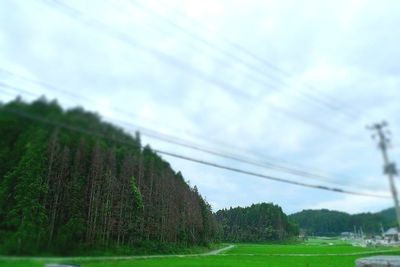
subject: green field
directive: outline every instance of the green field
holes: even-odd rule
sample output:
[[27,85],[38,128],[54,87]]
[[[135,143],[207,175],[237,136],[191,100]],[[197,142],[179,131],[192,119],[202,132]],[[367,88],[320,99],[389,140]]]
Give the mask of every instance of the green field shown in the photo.
[[224,253],[233,255],[238,254],[244,254],[267,255],[290,255],[305,254],[310,255],[321,254],[348,254],[370,252],[386,250],[387,248],[378,247],[376,248],[368,248],[358,247],[350,245],[285,245],[262,245],[242,244]]
[[180,267],[197,266],[212,267],[223,266],[237,266],[256,267],[260,266],[279,267],[283,266],[292,267],[354,267],[354,263],[357,258],[379,254],[385,254],[400,255],[400,249],[386,248],[381,247],[373,248],[369,248],[355,247],[340,241],[329,242],[315,240],[311,240],[305,243],[296,245],[272,245],[250,244],[237,244],[234,248],[216,255],[178,256],[162,256],[154,258],[83,258],[57,259],[10,259],[4,258],[0,260],[0,266],[24,266],[28,267],[33,266],[42,267],[46,263],[62,262],[69,263],[77,263],[82,266],[93,267],[103,267],[108,266],[125,267],[136,266],[134,267],[176,266]]

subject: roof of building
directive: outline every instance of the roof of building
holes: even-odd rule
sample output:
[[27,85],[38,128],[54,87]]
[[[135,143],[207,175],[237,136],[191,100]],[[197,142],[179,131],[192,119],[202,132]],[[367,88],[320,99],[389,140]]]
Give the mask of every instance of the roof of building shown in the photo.
[[385,232],[385,235],[393,235],[398,234],[398,232],[397,228],[394,227],[389,229]]

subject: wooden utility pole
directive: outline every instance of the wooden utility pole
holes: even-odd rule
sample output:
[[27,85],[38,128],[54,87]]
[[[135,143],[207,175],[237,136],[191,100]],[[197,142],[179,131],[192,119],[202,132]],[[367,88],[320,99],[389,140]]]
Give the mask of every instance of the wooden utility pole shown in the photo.
[[381,123],[376,123],[372,125],[367,127],[369,129],[377,132],[371,136],[374,138],[378,137],[378,146],[382,153],[384,164],[384,174],[388,175],[390,187],[395,207],[397,221],[397,225],[398,231],[400,228],[400,210],[398,197],[396,188],[394,180],[394,176],[398,174],[395,163],[389,161],[389,157],[387,151],[388,146],[391,140],[388,138],[383,130],[388,124],[384,121]]

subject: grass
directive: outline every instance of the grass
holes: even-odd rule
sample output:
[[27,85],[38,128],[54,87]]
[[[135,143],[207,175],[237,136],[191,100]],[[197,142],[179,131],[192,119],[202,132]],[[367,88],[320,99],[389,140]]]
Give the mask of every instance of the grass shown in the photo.
[[227,254],[255,254],[259,255],[290,254],[346,254],[368,252],[380,251],[389,249],[391,248],[377,247],[371,247],[365,248],[352,246],[347,244],[343,245],[306,245],[302,244],[296,245],[260,245],[242,244],[224,253]]
[[[73,247],[67,250],[65,249],[61,251],[46,251],[34,254],[20,255],[21,256],[51,257],[79,257],[83,256],[96,257],[127,256],[146,255],[159,255],[182,254],[198,254],[205,253],[211,250],[215,250],[221,248],[226,247],[226,244],[220,243],[216,243],[205,246],[189,246],[182,244],[152,242],[151,242],[136,243],[134,247],[127,246],[113,247],[112,246],[107,248],[103,247],[89,248],[90,247],[81,246]],[[5,247],[0,246],[0,255],[9,255],[4,248]]]
[[[57,259],[57,262],[79,263],[84,267],[104,267],[108,266],[123,267],[154,267],[158,266],[173,267],[187,267],[191,266],[196,267],[243,267],[247,266],[256,267],[260,266],[279,267],[355,267],[355,259],[368,255],[348,255],[352,253],[369,253],[373,255],[382,250],[394,250],[386,248],[370,248],[354,247],[344,242],[338,240],[326,243],[318,240],[310,240],[308,242],[296,245],[272,245],[250,244],[238,244],[234,248],[219,255],[178,257],[180,256],[172,256],[161,258],[135,259],[117,259],[81,258],[73,260],[63,259]],[[10,266],[11,267],[43,267],[45,263],[55,262],[56,259],[15,260],[5,258],[0,261],[0,267]],[[400,248],[396,252],[388,251],[380,254],[400,255]],[[300,257],[299,254],[305,254]]]
[[206,253],[207,251],[214,250],[225,247],[227,245],[222,243],[211,244],[208,246],[190,246],[180,245],[165,243],[155,243],[149,242],[147,243],[143,243],[133,249],[130,247],[124,247],[108,249],[96,249],[89,250],[84,248],[79,250],[74,251],[66,256],[97,256],[101,257],[114,256],[120,256],[151,255],[181,254],[197,254]]
[[190,266],[197,267],[203,266],[210,267],[226,267],[230,266],[241,267],[249,267],[247,266],[256,267],[262,266],[275,267],[344,267],[348,266],[355,267],[354,263],[357,257],[353,256],[343,257],[293,257],[271,256],[210,256],[206,257],[190,258],[168,259],[161,259],[156,261],[152,260],[146,260],[133,263],[128,261],[115,265],[111,262],[105,262],[98,264],[88,264],[83,266],[103,267],[108,266],[126,267],[131,266],[151,267],[158,266],[172,267],[174,266],[181,267],[186,267]]

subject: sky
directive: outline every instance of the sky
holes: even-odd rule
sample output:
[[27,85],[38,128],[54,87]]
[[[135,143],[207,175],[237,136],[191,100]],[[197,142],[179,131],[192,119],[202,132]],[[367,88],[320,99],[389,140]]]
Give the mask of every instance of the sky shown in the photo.
[[[50,99],[56,99],[65,108],[81,106],[102,116],[103,120],[111,122],[132,133],[138,126],[192,142],[202,147],[317,174],[319,178],[301,177],[285,172],[235,161],[165,142],[143,135],[142,142],[155,148],[231,167],[301,182],[385,195],[389,195],[388,179],[383,175],[381,154],[365,125],[383,121],[389,122],[392,144],[389,154],[392,160],[400,162],[400,51],[398,47],[400,36],[400,1],[339,1],[286,1],[188,0],[52,1],[2,0],[0,6],[0,101],[7,102],[19,95],[28,102],[43,95]],[[272,202],[281,206],[287,214],[307,209],[327,208],[353,213],[378,211],[393,205],[391,198],[386,199],[343,194],[286,184],[215,168],[163,155],[176,171],[181,171],[191,186],[195,185],[215,210],[264,202]]]

